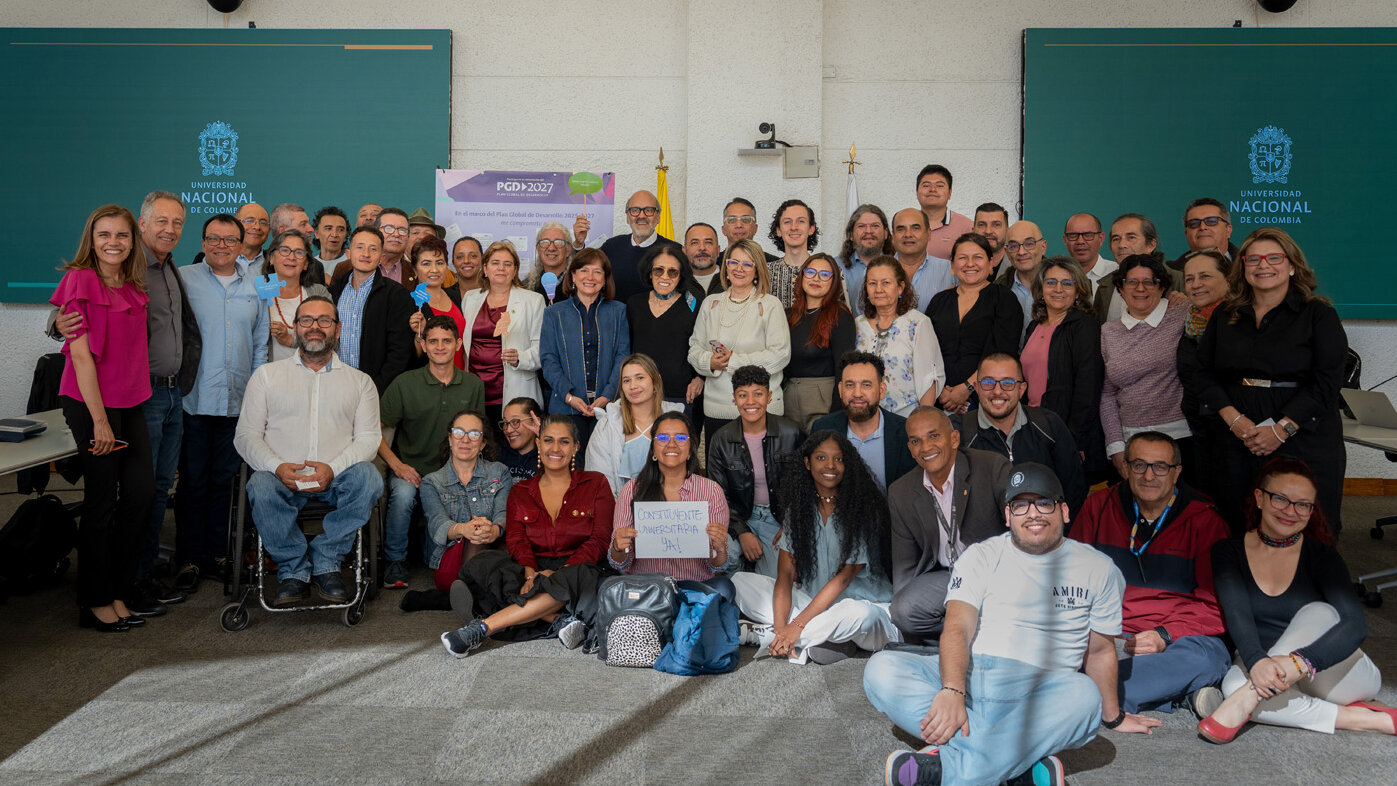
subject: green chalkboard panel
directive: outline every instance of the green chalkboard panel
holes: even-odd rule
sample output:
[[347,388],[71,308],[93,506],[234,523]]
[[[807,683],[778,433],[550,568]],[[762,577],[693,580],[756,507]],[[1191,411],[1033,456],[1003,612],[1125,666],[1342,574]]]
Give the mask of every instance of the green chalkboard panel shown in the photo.
[[184,195],[191,211],[175,260],[186,265],[199,250],[199,228],[206,217],[251,200],[270,208],[280,202],[296,202],[311,212],[334,203],[351,214],[367,200],[410,209],[434,204],[434,169],[449,165],[450,30],[229,30],[0,28],[0,211],[11,223],[6,252],[0,256],[0,302],[45,302],[61,275],[54,269],[75,252],[85,216],[97,205],[115,201],[136,211],[145,193],[159,188]]
[[1107,222],[1123,212],[1148,214],[1160,229],[1161,248],[1171,259],[1186,250],[1181,227],[1185,205],[1195,197],[1212,196],[1232,207],[1234,244],[1260,225],[1279,226],[1293,235],[1318,273],[1321,290],[1346,318],[1397,318],[1397,266],[1381,243],[1390,221],[1397,160],[1390,150],[1397,119],[1397,29],[1029,29],[1024,36],[1024,212],[1051,239],[1050,253],[1062,252],[1061,227],[1072,212],[1091,211]]

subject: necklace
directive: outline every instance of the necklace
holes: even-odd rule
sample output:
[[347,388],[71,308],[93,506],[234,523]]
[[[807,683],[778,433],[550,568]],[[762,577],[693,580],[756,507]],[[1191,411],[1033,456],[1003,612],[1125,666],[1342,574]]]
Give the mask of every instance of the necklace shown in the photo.
[[732,298],[731,294],[728,295],[728,300],[730,303],[739,305],[746,304],[752,297],[755,293],[755,287],[748,294],[747,296],[740,300]]
[[827,497],[823,495],[817,494],[817,498],[821,503],[825,504],[834,505],[836,497],[833,495]]
[[1258,528],[1257,534],[1263,545],[1274,548],[1286,548],[1298,543],[1303,534],[1303,530],[1285,538],[1277,539],[1268,536]]
[[667,301],[673,298],[678,292],[677,288],[668,294],[662,294],[655,290],[651,289],[651,294],[659,300],[662,301]]

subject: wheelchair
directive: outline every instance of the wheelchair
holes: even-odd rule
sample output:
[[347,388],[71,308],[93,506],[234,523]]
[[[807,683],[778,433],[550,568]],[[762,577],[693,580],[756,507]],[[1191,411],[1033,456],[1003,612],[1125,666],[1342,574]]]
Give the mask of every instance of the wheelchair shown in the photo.
[[[268,613],[292,613],[314,611],[341,611],[341,621],[348,627],[353,627],[363,620],[367,601],[378,597],[378,557],[382,535],[385,530],[386,502],[381,497],[366,522],[357,530],[353,547],[348,556],[353,568],[354,592],[344,604],[317,603],[280,608],[269,606],[265,585],[268,557],[261,537],[252,521],[252,507],[246,491],[250,468],[243,462],[234,483],[229,522],[229,553],[234,564],[225,577],[224,594],[230,601],[220,611],[220,625],[225,632],[237,632],[246,628],[250,620],[248,608],[253,599]],[[313,498],[301,510],[295,519],[298,525],[319,521],[335,510],[334,506]],[[244,565],[244,547],[250,536],[255,542],[252,565]]]

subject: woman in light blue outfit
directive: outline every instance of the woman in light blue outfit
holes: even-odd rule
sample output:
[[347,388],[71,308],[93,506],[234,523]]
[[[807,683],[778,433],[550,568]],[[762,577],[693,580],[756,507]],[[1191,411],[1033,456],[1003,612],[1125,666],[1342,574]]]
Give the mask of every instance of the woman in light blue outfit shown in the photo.
[[618,495],[626,482],[637,477],[651,456],[651,441],[655,420],[665,412],[682,412],[685,404],[665,401],[663,381],[655,361],[646,354],[629,355],[621,364],[618,401],[612,402],[596,414],[597,424],[586,452],[585,469],[600,472],[606,477],[614,495]]
[[793,463],[780,479],[784,508],[781,533],[775,541],[779,561],[777,578],[744,572],[733,575],[737,604],[743,615],[759,624],[743,630],[743,644],[755,644],[773,656],[784,656],[796,663],[834,663],[857,650],[874,651],[901,638],[889,615],[892,590],[887,563],[890,516],[886,501],[866,465],[842,433],[824,429],[811,435],[798,450],[804,464]]
[[449,545],[459,540],[465,540],[463,563],[494,542],[502,543],[506,517],[506,501],[514,481],[507,466],[494,460],[496,449],[482,414],[468,410],[456,416],[452,421],[448,438],[449,458],[441,469],[424,477],[420,489],[420,499],[433,545],[429,559],[429,566],[436,569]]

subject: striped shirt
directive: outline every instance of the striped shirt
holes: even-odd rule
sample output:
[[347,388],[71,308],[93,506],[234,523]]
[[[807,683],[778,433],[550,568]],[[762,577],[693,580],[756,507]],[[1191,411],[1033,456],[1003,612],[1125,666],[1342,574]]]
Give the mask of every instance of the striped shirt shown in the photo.
[[[624,562],[615,562],[610,546],[607,552],[607,560],[614,569],[626,574],[663,573],[677,580],[705,581],[716,575],[709,560],[690,558],[652,558],[638,559],[634,557],[634,543]],[[726,529],[729,516],[727,503],[721,486],[714,481],[698,475],[689,475],[680,487],[678,501],[693,502],[703,501],[709,504],[709,522],[719,522]],[[618,498],[613,520],[613,543],[615,530],[634,527],[632,504],[637,480],[632,479],[623,486]]]
[[354,284],[352,272],[344,288],[336,305],[340,321],[339,354],[345,364],[358,370],[360,364],[360,354],[364,321],[364,307],[377,275],[375,271],[357,288]]

